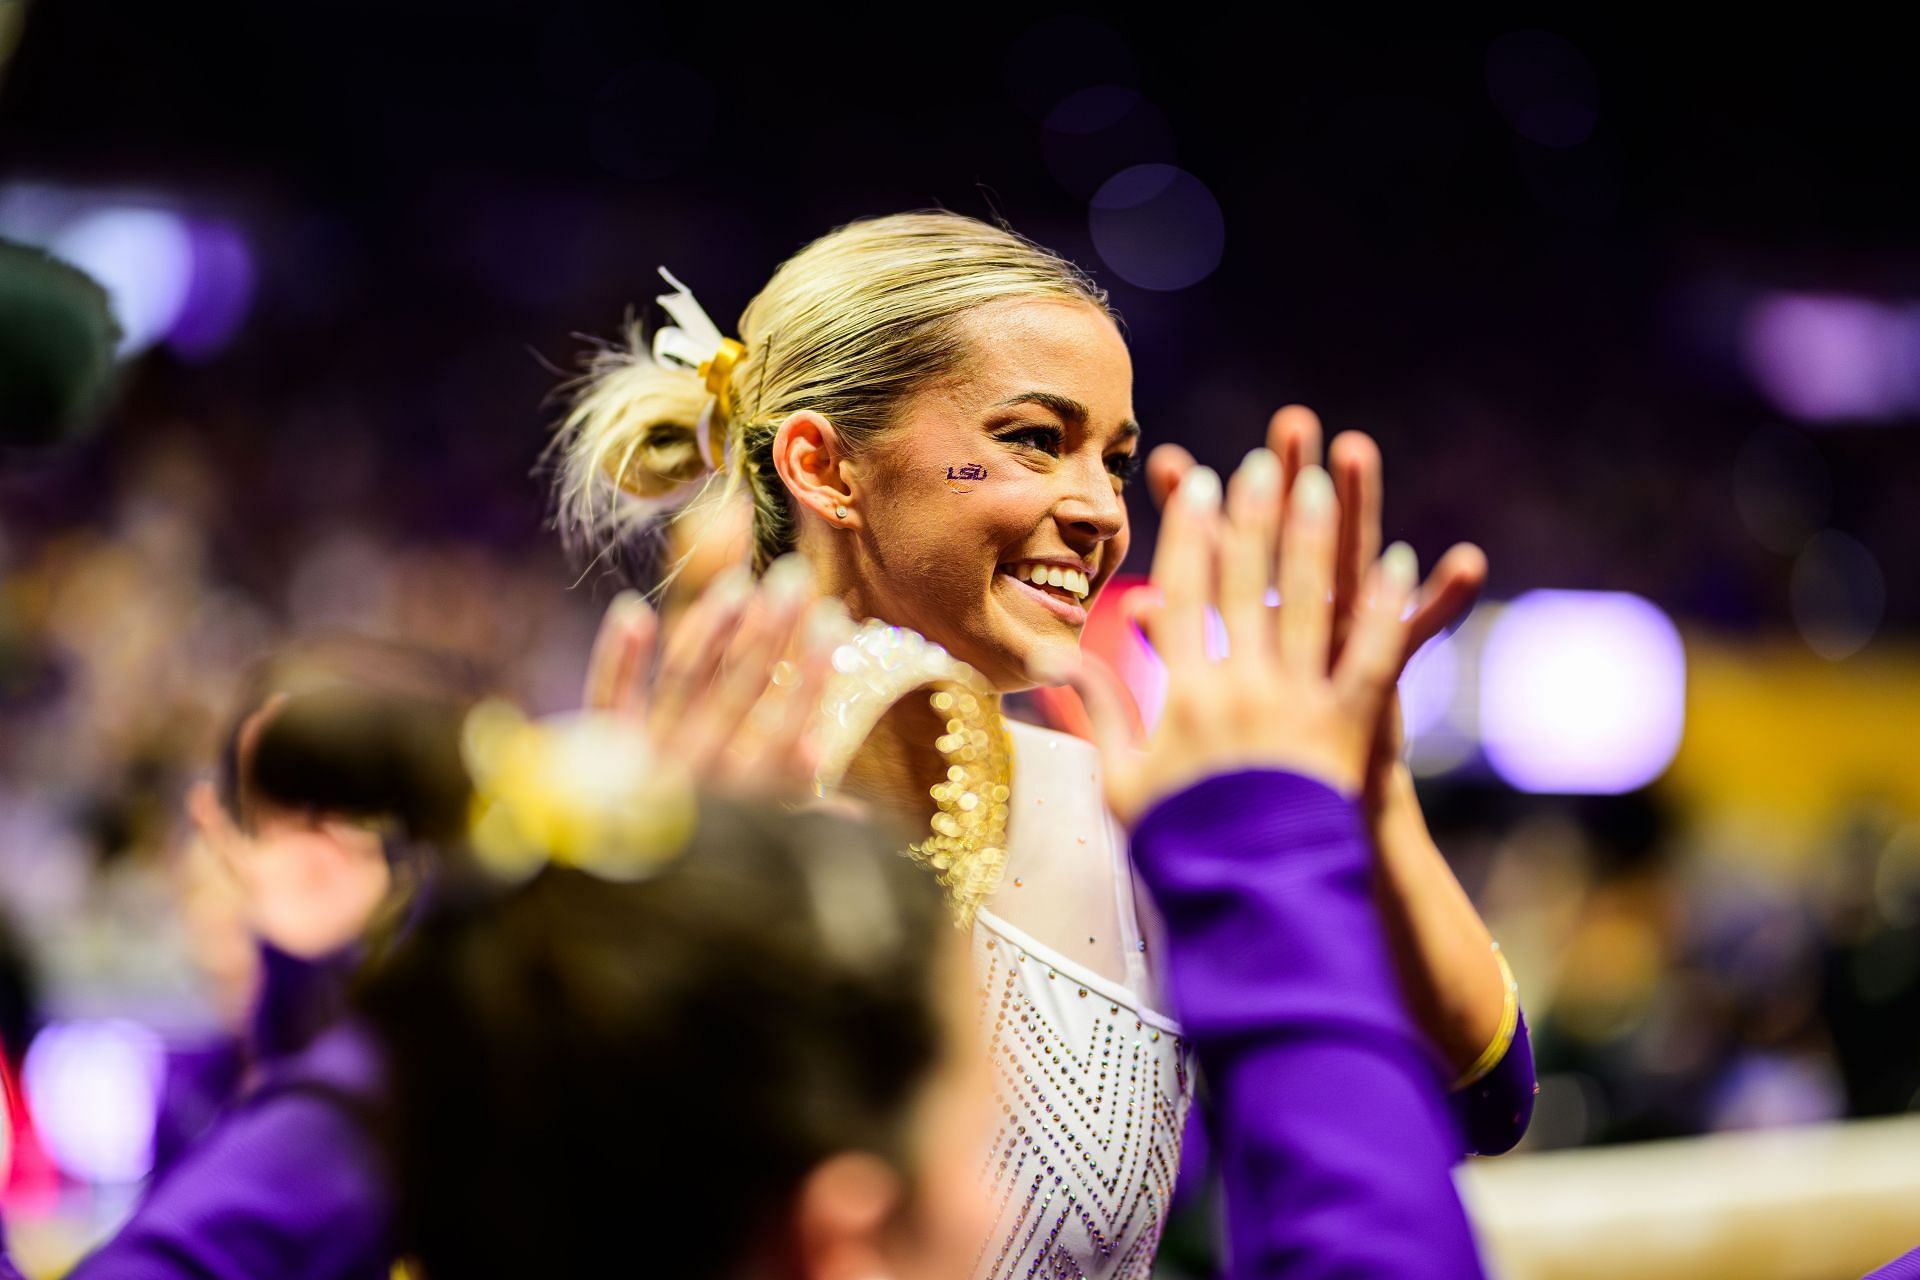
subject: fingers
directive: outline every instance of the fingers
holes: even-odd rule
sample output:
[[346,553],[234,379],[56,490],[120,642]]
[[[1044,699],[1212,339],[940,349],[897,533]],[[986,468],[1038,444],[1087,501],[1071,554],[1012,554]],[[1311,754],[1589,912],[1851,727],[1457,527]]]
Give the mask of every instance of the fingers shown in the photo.
[[1118,674],[1098,655],[1083,650],[1079,665],[1063,673],[1062,677],[1079,695],[1086,708],[1096,746],[1110,771],[1124,759],[1124,754],[1136,746],[1134,720],[1127,709],[1130,696]]
[[775,664],[770,686],[747,719],[751,742],[739,758],[736,779],[779,791],[798,792],[810,786],[818,767],[818,748],[809,729],[832,672],[833,651],[852,633],[853,625],[844,603],[834,598],[822,598],[807,608],[800,622],[793,659]]
[[1173,501],[1168,504],[1156,542],[1151,576],[1164,602],[1152,619],[1151,642],[1169,666],[1205,662],[1205,614],[1212,592],[1213,551],[1219,520],[1221,488],[1217,474],[1207,467],[1194,467],[1185,474]]
[[631,629],[629,623],[633,601],[642,600],[634,591],[622,591],[613,598],[602,619],[590,651],[582,694],[582,708],[592,711],[611,710],[615,700],[619,672]]
[[689,706],[682,736],[683,759],[698,776],[712,767],[719,755],[735,742],[741,726],[774,677],[776,664],[788,647],[804,609],[812,597],[811,570],[805,558],[792,553],[775,561],[767,570],[759,592],[742,613],[716,677],[703,696]]
[[1266,602],[1276,557],[1279,532],[1280,463],[1277,455],[1263,448],[1250,451],[1229,482],[1227,505],[1228,520],[1221,534],[1219,607],[1233,658],[1261,660],[1270,652],[1271,617]]
[[1271,416],[1268,431],[1268,448],[1279,457],[1282,469],[1281,490],[1284,501],[1290,500],[1298,476],[1305,467],[1318,465],[1321,458],[1322,427],[1318,415],[1303,405],[1288,405]]
[[1345,431],[1333,440],[1328,456],[1340,513],[1338,548],[1333,592],[1335,617],[1344,619],[1353,609],[1364,577],[1380,552],[1381,529],[1382,463],[1379,448],[1369,436],[1359,431]]
[[1146,477],[1148,489],[1156,508],[1165,508],[1185,474],[1197,464],[1191,453],[1180,445],[1168,442],[1158,445],[1149,453],[1146,464]]
[[754,595],[752,572],[744,565],[733,565],[719,573],[666,636],[658,678],[655,683],[648,725],[656,743],[667,744],[675,740],[690,705],[705,696],[729,637]]
[[1300,676],[1316,678],[1325,676],[1330,642],[1332,563],[1337,513],[1332,483],[1326,472],[1315,465],[1303,468],[1293,490],[1280,551],[1279,581],[1281,594],[1279,655],[1283,666]]
[[1406,645],[1408,622],[1405,616],[1417,575],[1417,559],[1407,543],[1394,543],[1376,564],[1365,583],[1365,597],[1359,608],[1351,635],[1333,677],[1337,689],[1371,724],[1376,721],[1382,705],[1399,674]]
[[1460,543],[1449,549],[1430,573],[1410,619],[1403,663],[1426,642],[1464,617],[1477,599],[1487,580],[1488,565],[1485,553],[1472,543]]

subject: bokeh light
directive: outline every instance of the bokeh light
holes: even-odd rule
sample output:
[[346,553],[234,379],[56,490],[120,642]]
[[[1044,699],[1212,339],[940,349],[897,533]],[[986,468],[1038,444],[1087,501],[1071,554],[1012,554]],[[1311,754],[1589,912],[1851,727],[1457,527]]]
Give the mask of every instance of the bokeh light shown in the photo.
[[151,1167],[155,1115],[164,1075],[164,1049],[154,1032],[132,1022],[112,1020],[52,1024],[40,1032],[27,1049],[22,1081],[44,1145],[63,1172],[84,1182],[125,1183],[145,1177]]
[[166,336],[167,346],[189,360],[203,360],[217,353],[231,341],[246,316],[256,283],[253,256],[246,239],[235,225],[221,220],[194,220],[190,225],[192,267],[187,294]]
[[122,331],[120,351],[123,356],[137,355],[165,337],[185,309],[193,284],[194,248],[190,229],[178,215],[158,208],[110,207],[87,213],[62,230],[49,247],[53,254],[93,276],[105,288]]
[[1879,628],[1886,604],[1885,578],[1877,558],[1864,544],[1844,533],[1827,529],[1811,538],[1795,561],[1790,588],[1794,622],[1804,640],[1817,655],[1830,660],[1845,659],[1865,647]]
[[1167,164],[1144,164],[1125,169],[1104,183],[1091,201],[1089,225],[1093,243],[1103,262],[1128,284],[1153,291],[1172,291],[1187,288],[1207,278],[1218,267],[1224,252],[1224,220],[1219,203],[1204,183],[1188,172]]
[[1756,386],[1783,414],[1807,422],[1888,419],[1920,409],[1920,307],[1892,304],[1840,294],[1782,292],[1764,295],[1751,306],[1745,321],[1742,344],[1745,365]]
[[1684,718],[1686,660],[1683,645],[1671,620],[1654,604],[1628,593],[1532,591],[1509,603],[1493,620],[1481,654],[1479,729],[1485,756],[1495,771],[1517,789],[1530,792],[1610,794],[1634,790],[1661,775],[1678,749]]

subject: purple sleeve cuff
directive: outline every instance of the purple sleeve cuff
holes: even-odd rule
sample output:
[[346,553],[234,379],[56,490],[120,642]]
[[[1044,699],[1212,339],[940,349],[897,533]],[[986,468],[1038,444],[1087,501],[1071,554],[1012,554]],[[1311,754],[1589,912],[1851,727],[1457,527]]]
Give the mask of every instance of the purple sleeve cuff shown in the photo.
[[1446,1110],[1439,1066],[1404,1008],[1370,892],[1365,837],[1353,803],[1316,780],[1280,771],[1256,770],[1214,776],[1153,806],[1132,837],[1134,855],[1168,922],[1170,992],[1211,1088],[1211,1127],[1227,1192],[1232,1278],[1388,1275],[1478,1278],[1482,1272],[1449,1171],[1458,1154],[1458,1134]]
[[1526,1132],[1538,1090],[1528,1031],[1522,1010],[1511,1045],[1497,1064],[1480,1081],[1452,1093],[1448,1099],[1468,1153],[1489,1156],[1502,1154],[1512,1149]]

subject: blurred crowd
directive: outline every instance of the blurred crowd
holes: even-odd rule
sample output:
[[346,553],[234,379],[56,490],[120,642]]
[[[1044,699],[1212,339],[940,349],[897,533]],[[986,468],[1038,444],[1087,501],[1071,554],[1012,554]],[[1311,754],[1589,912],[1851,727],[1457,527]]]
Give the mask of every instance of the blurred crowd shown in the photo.
[[[168,1047],[171,1075],[157,1123],[160,1160],[205,1124],[239,1068],[231,1046],[261,965],[220,867],[192,838],[181,807],[188,784],[208,773],[241,676],[258,657],[291,636],[371,634],[453,654],[487,686],[543,711],[572,705],[606,587],[602,576],[580,576],[536,529],[540,482],[526,476],[516,536],[451,529],[396,489],[406,470],[367,462],[369,491],[340,509],[292,501],[316,463],[299,445],[161,428],[136,436],[125,422],[91,448],[92,474],[77,462],[8,476],[6,487],[33,500],[11,505],[0,546],[0,789],[0,1034],[16,1072],[37,1031],[53,1022],[128,1017],[156,1030]],[[1515,961],[1533,1020],[1543,1086],[1529,1147],[1561,1147],[1907,1111],[1920,1091],[1920,1055],[1902,1030],[1920,1007],[1920,834],[1864,800],[1788,873],[1710,833],[1660,791],[1576,800],[1524,796],[1466,773],[1424,782],[1437,836]],[[325,466],[354,465],[351,435]]]

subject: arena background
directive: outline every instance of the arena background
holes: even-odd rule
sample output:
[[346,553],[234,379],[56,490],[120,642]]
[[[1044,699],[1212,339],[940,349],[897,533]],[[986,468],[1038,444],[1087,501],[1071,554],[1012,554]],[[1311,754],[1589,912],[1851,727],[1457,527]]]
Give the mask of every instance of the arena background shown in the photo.
[[[537,463],[559,386],[587,346],[647,309],[664,262],[726,322],[787,253],[849,218],[932,205],[1003,220],[1091,269],[1127,321],[1148,444],[1170,439],[1230,468],[1287,401],[1377,436],[1387,457],[1388,528],[1431,558],[1455,539],[1480,542],[1493,565],[1487,605],[1409,676],[1417,764],[1438,835],[1520,971],[1543,1074],[1538,1114],[1522,1152],[1462,1171],[1470,1208],[1503,1276],[1850,1276],[1919,1241],[1920,1007],[1920,578],[1920,190],[1911,61],[1894,33],[1840,19],[1521,23],[1239,13],[1223,7],[1112,13],[940,8],[682,10],[630,2],[207,6],[0,1],[0,236],[47,247],[105,283],[125,333],[113,404],[84,437],[9,454],[0,475],[0,1027],[42,1139],[17,1153],[0,1202],[24,1262],[49,1275],[122,1210],[151,1166],[206,1119],[171,1082],[218,1057],[252,977],[223,889],[180,830],[181,789],[204,770],[236,670],[277,638],[345,627],[450,646],[536,708],[569,705],[610,580],[570,568],[546,527]],[[1197,1211],[1169,1239],[1166,1275],[1205,1274],[1211,1245]],[[1141,572],[1156,516],[1139,488],[1130,495]]]

